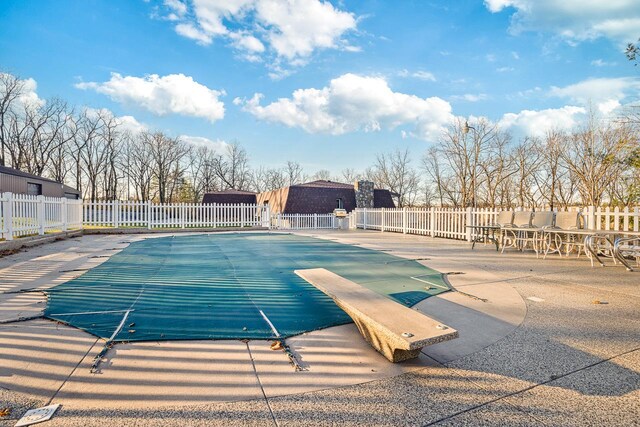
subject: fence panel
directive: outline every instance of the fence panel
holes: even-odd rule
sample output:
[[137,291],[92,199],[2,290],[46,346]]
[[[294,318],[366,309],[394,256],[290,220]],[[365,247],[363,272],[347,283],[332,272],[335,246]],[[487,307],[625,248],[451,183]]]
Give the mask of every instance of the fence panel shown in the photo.
[[155,228],[209,228],[263,226],[267,225],[268,207],[262,205],[242,204],[201,204],[187,203],[159,204],[150,202],[122,201],[85,201],[83,207],[83,219],[85,225],[96,227],[146,227],[150,229]]
[[57,198],[7,193],[2,193],[0,197],[0,238],[10,240],[15,238],[64,231],[69,229],[82,227],[82,218],[81,214],[82,202],[78,200],[71,200],[64,198]]
[[271,215],[271,228],[280,229],[298,230],[311,229],[332,229],[336,228],[335,216],[332,214],[286,214],[279,213]]
[[[352,214],[354,223],[356,228],[424,235],[462,240],[470,240],[477,237],[475,230],[467,229],[467,225],[486,225],[495,224],[500,210],[488,208],[464,209],[438,207],[429,209],[423,208],[385,209],[356,209]],[[640,206],[623,208],[597,207],[570,207],[566,210],[581,212],[581,227],[599,230],[632,231],[640,231]]]
[[[333,229],[340,225],[333,214],[270,214],[268,206],[240,204],[160,204],[132,201],[86,201],[2,193],[0,197],[0,238],[9,240],[18,237],[61,231],[85,226],[106,227],[190,228],[250,227],[255,226],[297,230],[312,229]],[[413,234],[462,240],[477,237],[466,226],[495,224],[499,210],[487,208],[465,209],[434,207],[435,208],[356,209],[346,219],[351,228]],[[640,231],[640,206],[620,208],[618,207],[567,207],[567,211],[580,211],[584,227],[599,230]]]

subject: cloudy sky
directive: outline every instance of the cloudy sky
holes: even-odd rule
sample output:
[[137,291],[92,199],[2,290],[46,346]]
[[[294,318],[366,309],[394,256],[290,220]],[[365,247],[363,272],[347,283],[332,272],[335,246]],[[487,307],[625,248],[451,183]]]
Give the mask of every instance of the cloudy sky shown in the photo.
[[220,146],[225,141],[237,140],[248,149],[253,165],[280,166],[287,160],[297,160],[310,172],[320,169],[366,168],[378,153],[406,147],[418,158],[454,117],[486,117],[519,134],[541,134],[550,127],[567,128],[581,124],[589,108],[603,115],[615,114],[621,105],[639,100],[640,72],[622,54],[627,43],[640,38],[640,0],[413,0],[396,1],[246,0],[43,0],[39,1],[3,0],[0,5],[0,69],[28,79],[32,97],[46,98],[58,96],[78,106],[109,109],[133,127],[163,130],[196,143]]

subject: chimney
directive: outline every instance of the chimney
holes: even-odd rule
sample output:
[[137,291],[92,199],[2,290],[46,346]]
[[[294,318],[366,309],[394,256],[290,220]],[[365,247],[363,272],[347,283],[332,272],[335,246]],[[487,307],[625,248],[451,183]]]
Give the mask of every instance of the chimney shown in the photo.
[[356,208],[374,208],[374,182],[361,180],[355,182],[354,186],[356,203]]

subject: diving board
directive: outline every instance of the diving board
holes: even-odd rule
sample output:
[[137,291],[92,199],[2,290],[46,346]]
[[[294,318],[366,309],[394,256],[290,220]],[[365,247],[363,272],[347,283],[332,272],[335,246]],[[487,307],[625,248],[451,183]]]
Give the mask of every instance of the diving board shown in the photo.
[[396,302],[384,296],[323,268],[295,270],[296,274],[332,298],[336,304],[350,316],[365,339],[391,362],[399,362],[418,357],[422,348],[426,346],[453,339],[458,337],[457,331],[417,311]]

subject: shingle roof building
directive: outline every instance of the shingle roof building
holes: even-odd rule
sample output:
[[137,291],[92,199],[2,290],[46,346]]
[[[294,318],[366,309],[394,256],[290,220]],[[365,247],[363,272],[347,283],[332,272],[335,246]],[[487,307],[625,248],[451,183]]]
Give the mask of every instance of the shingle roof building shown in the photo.
[[203,198],[203,204],[256,204],[256,197],[257,193],[248,191],[229,189],[228,190],[206,193]]
[[[357,208],[356,197],[356,191],[354,185],[323,180],[319,180],[307,183],[294,185],[267,192],[259,193],[257,199],[257,204],[269,204],[272,213],[297,213],[301,214],[330,213],[337,208],[342,208],[349,212]],[[389,190],[375,189],[373,196],[373,207],[395,208],[395,206]]]
[[18,194],[41,195],[49,197],[65,197],[73,199],[80,199],[80,192],[73,188],[51,179],[45,178],[5,166],[0,166],[0,193],[7,192]]

